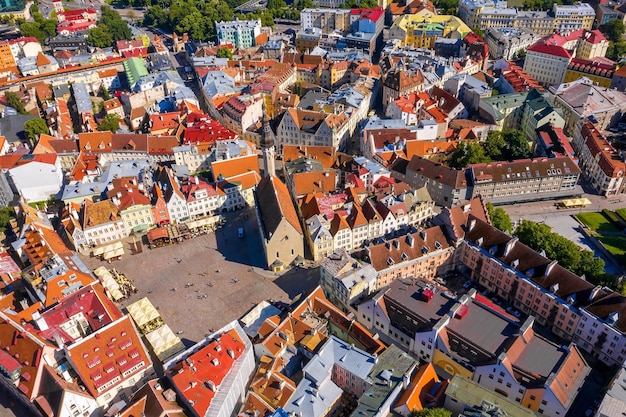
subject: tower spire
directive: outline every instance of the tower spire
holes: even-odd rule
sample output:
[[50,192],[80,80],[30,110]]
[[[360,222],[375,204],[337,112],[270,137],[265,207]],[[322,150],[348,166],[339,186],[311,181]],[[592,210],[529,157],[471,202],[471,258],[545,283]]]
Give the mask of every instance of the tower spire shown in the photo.
[[263,101],[262,108],[263,115],[262,118],[262,128],[260,144],[263,153],[264,171],[265,175],[275,176],[275,143],[274,134],[270,126],[266,108],[265,101]]

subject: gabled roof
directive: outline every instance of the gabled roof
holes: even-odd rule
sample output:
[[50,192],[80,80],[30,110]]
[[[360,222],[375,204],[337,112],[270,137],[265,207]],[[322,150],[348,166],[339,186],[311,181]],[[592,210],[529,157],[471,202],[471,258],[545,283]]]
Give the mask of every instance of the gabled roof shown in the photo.
[[175,394],[171,389],[165,391],[159,380],[155,379],[148,382],[132,395],[130,406],[119,414],[119,417],[137,417],[143,415],[153,417],[185,417],[183,409],[175,400]]
[[433,162],[415,155],[410,161],[407,167],[407,172],[413,172],[431,179],[437,180],[437,181],[454,188],[463,188],[467,186],[467,182],[463,171],[450,168],[440,163]]
[[407,235],[403,237],[390,240],[384,243],[369,246],[367,250],[370,264],[379,272],[386,269],[393,265],[398,265],[406,261],[417,259],[432,252],[449,248],[450,247],[442,226],[435,226],[425,230]]
[[[129,316],[122,316],[121,318],[67,347],[67,354],[76,372],[81,379],[88,392],[95,398],[100,396],[109,391],[115,390],[120,382],[134,377],[153,365],[141,341]],[[133,368],[137,368],[133,372],[123,375]]]
[[219,161],[212,162],[211,167],[214,179],[218,180],[220,178],[224,179],[254,171],[258,174],[260,173],[258,157],[255,153],[250,155]]
[[329,193],[335,190],[336,180],[336,170],[329,170],[327,171],[294,173],[292,176],[292,180],[294,185],[295,193],[298,196],[306,194],[318,192],[325,193]]
[[257,187],[256,195],[258,207],[261,215],[261,219],[266,239],[268,239],[274,234],[283,218],[302,236],[302,229],[296,212],[287,189],[285,185],[277,178],[273,176],[266,176],[261,181]]
[[32,335],[30,331],[14,322],[6,313],[0,312],[0,367],[2,367],[5,373],[11,375],[15,373],[17,377],[16,384],[16,388],[20,391],[30,400],[34,399],[38,387],[35,385],[40,368],[43,364],[42,359],[43,349],[50,346],[38,338]]
[[236,362],[244,353],[246,346],[234,328],[208,344],[171,369],[170,377],[178,392],[191,407],[196,415],[204,416],[208,411],[212,401],[218,394],[218,390],[228,388],[221,385],[232,370]]
[[91,285],[87,285],[65,297],[61,298],[56,305],[45,311],[41,315],[48,327],[48,330],[42,331],[40,335],[51,342],[55,342],[55,335],[59,334],[63,338],[66,343],[73,343],[74,339],[65,331],[60,327],[73,320],[75,316],[81,315],[86,319],[89,325],[88,333],[92,333],[117,320],[123,316],[120,310],[110,299],[104,292],[104,289],[100,283],[95,282]]
[[84,205],[81,212],[82,218],[82,224],[83,230],[109,223],[121,220],[118,209],[111,200],[105,200],[98,202]]

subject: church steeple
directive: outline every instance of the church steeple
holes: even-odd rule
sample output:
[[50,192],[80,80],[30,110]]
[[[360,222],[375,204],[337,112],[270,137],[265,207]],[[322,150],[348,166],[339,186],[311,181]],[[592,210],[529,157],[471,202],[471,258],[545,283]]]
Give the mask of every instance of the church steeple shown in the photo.
[[263,100],[262,110],[263,114],[262,119],[262,129],[260,142],[260,146],[263,152],[264,172],[265,175],[275,175],[275,149],[274,145],[275,143],[274,134],[270,126],[265,104]]

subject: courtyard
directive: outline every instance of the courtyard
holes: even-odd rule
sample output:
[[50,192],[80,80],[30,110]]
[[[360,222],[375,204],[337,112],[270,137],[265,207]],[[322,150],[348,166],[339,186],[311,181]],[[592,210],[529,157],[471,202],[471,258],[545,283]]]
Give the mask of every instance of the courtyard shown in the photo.
[[[319,268],[293,269],[280,276],[263,269],[263,253],[253,207],[239,212],[226,214],[226,225],[216,232],[196,237],[177,244],[151,249],[144,245],[141,253],[130,255],[131,238],[126,245],[126,254],[122,259],[109,264],[94,258],[82,258],[91,270],[103,265],[110,269],[114,268],[131,280],[139,292],[131,295],[118,305],[122,308],[146,296],[160,312],[165,322],[183,341],[188,346],[202,339],[205,335],[235,319],[239,318],[262,300],[274,300],[289,303],[300,294],[307,294],[319,283]],[[237,233],[239,227],[246,229],[245,238],[239,240]]]

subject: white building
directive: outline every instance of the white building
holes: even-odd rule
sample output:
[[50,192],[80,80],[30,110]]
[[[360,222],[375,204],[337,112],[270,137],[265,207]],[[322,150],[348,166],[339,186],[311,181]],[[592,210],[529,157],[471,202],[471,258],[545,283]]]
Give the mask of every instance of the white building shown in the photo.
[[501,28],[491,28],[484,31],[484,39],[487,44],[489,49],[490,57],[494,59],[500,59],[511,60],[517,57],[518,52],[527,48],[538,40],[539,36],[527,29],[519,28],[499,27]]
[[54,162],[50,163],[41,161],[34,161],[12,168],[8,170],[8,180],[15,192],[28,202],[36,202],[45,201],[58,194],[62,188],[63,182],[63,173],[60,166],[60,159],[55,156]]
[[198,417],[210,416],[217,417],[230,417],[243,401],[246,394],[248,384],[255,369],[255,364],[253,348],[248,337],[237,321],[233,321],[195,345],[171,358],[164,365],[164,369],[178,395],[179,400],[187,406],[193,416]]
[[261,31],[261,20],[239,21],[237,18],[235,21],[225,22],[216,22],[216,30],[219,45],[231,44],[236,48],[240,48],[244,49],[256,45],[256,37],[260,35]]
[[128,231],[120,214],[117,207],[112,200],[104,200],[93,204],[89,201],[84,201],[81,213],[82,228],[86,240],[89,246],[98,246],[103,244],[120,240],[128,236]]

